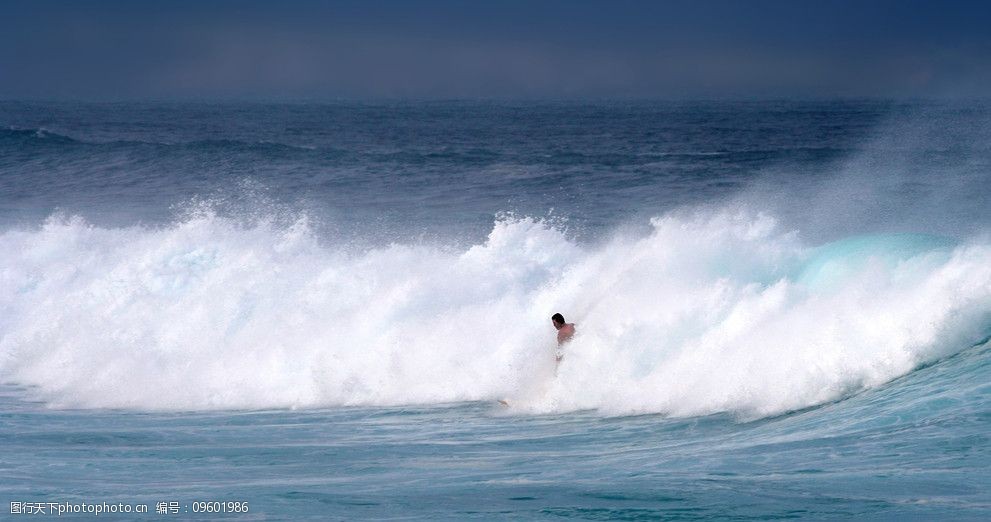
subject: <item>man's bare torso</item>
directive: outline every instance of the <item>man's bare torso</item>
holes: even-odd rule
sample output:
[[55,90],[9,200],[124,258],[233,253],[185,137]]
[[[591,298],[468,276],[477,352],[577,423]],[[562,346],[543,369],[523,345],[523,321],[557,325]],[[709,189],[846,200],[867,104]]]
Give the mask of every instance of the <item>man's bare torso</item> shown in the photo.
[[566,323],[558,329],[557,334],[557,341],[560,346],[571,339],[575,332],[574,323]]

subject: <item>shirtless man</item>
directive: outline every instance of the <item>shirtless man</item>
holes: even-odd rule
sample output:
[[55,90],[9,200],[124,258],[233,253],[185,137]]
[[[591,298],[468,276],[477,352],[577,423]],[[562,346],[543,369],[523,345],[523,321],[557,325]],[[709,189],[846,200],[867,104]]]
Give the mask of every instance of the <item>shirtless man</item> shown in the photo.
[[556,354],[556,359],[559,363],[563,357],[562,345],[572,339],[575,332],[574,323],[566,323],[564,317],[559,313],[555,313],[552,317],[552,322],[554,326],[558,331],[557,335],[558,347]]

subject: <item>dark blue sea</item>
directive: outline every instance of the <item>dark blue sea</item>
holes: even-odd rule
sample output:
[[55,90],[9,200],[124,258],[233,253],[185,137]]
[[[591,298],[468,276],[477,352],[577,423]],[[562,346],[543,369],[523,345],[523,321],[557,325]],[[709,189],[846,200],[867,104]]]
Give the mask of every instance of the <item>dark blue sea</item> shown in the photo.
[[[119,520],[767,520],[771,519],[988,520],[991,514],[991,104],[977,101],[818,100],[814,101],[414,102],[0,102],[0,518],[37,520],[62,516]],[[577,325],[557,364],[553,312]]]

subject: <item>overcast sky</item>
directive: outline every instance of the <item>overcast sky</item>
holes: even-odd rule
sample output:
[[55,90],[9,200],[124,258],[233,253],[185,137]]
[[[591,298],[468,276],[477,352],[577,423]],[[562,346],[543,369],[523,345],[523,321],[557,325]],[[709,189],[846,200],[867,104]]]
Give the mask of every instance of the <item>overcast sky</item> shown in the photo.
[[0,98],[317,98],[540,98],[899,97],[987,97],[991,92],[991,2],[842,0],[632,1],[343,1],[96,1],[0,0]]

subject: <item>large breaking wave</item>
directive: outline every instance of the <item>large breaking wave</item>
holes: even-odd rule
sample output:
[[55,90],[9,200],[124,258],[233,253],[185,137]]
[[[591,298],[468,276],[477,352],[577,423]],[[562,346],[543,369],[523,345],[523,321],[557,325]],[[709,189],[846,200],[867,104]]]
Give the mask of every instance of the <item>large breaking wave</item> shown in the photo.
[[[52,216],[40,227],[8,230],[0,235],[0,380],[29,386],[38,397],[56,407],[106,407],[177,410],[423,404],[510,398],[512,411],[532,413],[595,409],[605,414],[654,413],[684,416],[723,412],[757,418],[824,403],[887,382],[985,338],[991,325],[991,244],[982,240],[960,242],[921,234],[859,236],[824,245],[811,245],[760,211],[725,210],[670,213],[653,219],[647,232],[620,231],[594,246],[576,242],[552,224],[534,218],[498,218],[485,241],[475,245],[397,244],[359,250],[315,237],[304,215],[287,226],[265,219],[249,225],[205,210],[162,227],[99,228],[78,217]],[[557,370],[553,358],[555,341],[549,318],[556,311],[577,323],[578,332]]]

